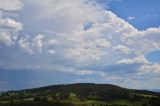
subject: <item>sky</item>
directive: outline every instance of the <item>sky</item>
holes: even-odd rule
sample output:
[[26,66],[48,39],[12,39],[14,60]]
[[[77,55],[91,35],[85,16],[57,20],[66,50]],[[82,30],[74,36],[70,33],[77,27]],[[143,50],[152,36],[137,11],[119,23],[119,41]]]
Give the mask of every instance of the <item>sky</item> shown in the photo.
[[159,0],[42,0],[0,0],[0,91],[15,90],[38,87],[57,84],[82,83],[106,83],[113,84],[128,88],[137,89],[160,89],[160,13]]

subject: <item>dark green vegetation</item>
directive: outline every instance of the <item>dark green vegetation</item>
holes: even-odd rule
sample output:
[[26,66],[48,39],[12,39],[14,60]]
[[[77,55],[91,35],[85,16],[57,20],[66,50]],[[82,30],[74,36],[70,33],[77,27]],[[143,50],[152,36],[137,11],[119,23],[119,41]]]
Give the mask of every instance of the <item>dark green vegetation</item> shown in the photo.
[[0,99],[0,106],[160,106],[160,93],[142,90],[135,90],[122,88],[114,85],[106,84],[94,84],[88,83],[82,84],[84,83],[80,83],[78,84],[60,85],[56,85],[38,88],[33,89],[29,89],[18,91],[12,91],[6,92],[1,94]]

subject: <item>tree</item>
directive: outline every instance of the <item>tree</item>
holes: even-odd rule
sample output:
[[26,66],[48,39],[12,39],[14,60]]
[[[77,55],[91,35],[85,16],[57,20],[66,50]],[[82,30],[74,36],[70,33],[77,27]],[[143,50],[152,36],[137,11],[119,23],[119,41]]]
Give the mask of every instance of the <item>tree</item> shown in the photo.
[[35,102],[39,102],[41,100],[39,96],[35,96],[33,100]]

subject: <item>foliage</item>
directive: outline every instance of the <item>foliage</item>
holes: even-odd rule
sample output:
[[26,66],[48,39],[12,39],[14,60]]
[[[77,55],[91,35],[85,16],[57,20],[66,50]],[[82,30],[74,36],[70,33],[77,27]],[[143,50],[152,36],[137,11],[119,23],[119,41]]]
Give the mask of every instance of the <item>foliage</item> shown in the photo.
[[160,106],[160,93],[153,92],[141,90],[133,90],[119,87],[114,85],[106,84],[94,84],[88,83],[82,84],[84,83],[77,83],[79,84],[60,85],[56,85],[38,88],[33,89],[29,89],[18,91],[11,91],[3,93],[0,96],[0,106]]

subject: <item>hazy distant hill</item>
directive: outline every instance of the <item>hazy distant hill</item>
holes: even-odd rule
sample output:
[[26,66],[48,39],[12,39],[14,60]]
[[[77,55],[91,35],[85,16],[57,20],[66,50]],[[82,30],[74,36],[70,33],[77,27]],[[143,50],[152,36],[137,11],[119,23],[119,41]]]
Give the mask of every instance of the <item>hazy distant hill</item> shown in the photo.
[[123,88],[115,85],[107,84],[103,84],[83,83],[76,83],[78,84],[59,85],[55,85],[37,88],[18,91],[11,91],[3,93],[0,97],[0,106],[51,106],[109,106],[107,105],[114,106],[119,106],[123,105],[128,106],[160,106],[160,93],[150,91],[142,90],[136,90]]
[[160,89],[149,89],[149,91],[158,92],[160,93]]

